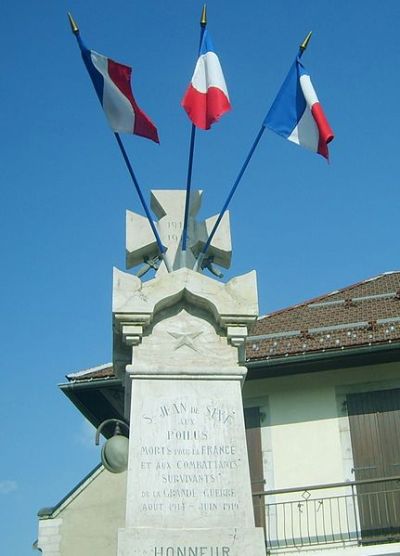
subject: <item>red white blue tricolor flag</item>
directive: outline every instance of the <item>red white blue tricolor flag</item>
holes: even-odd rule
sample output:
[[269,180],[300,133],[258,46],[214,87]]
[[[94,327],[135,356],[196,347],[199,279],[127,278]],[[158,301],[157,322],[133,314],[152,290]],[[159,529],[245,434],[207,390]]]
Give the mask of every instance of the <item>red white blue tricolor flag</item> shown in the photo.
[[87,49],[78,34],[78,40],[83,60],[88,71],[110,126],[114,132],[122,132],[135,134],[152,140],[159,143],[157,129],[148,116],[138,106],[133,95],[131,87],[131,78],[132,68],[117,62],[94,51]]
[[183,98],[181,103],[193,124],[197,127],[205,130],[209,129],[214,122],[218,121],[223,114],[231,108],[227,87],[218,57],[215,52],[211,38],[207,30],[205,29],[202,39],[199,56],[190,84]]
[[309,149],[329,159],[328,143],[333,140],[334,134],[326,118],[310,78],[298,56],[291,68],[266,117],[263,125],[285,138],[301,146]]

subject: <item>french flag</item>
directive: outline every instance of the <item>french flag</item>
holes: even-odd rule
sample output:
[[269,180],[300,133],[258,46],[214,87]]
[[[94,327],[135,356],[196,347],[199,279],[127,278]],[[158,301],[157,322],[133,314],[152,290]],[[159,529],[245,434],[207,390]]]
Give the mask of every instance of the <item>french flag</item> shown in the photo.
[[202,39],[199,56],[191,81],[182,100],[181,104],[187,113],[190,119],[195,126],[204,130],[208,130],[214,122],[218,121],[223,114],[231,108],[227,87],[218,57],[215,52],[211,38],[207,30],[205,29]]
[[157,128],[150,119],[139,107],[134,99],[131,87],[131,80],[132,68],[114,61],[94,51],[86,49],[78,34],[78,40],[83,60],[88,71],[111,128],[116,132],[132,133],[152,140],[159,143]]
[[281,136],[301,146],[309,149],[329,159],[328,144],[334,139],[334,134],[326,118],[310,78],[298,56],[291,68],[266,117],[264,121],[264,125]]

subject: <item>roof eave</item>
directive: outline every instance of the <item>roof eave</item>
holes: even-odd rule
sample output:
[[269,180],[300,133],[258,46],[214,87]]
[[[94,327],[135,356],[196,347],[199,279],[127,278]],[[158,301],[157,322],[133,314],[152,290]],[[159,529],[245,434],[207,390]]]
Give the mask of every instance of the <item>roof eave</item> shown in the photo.
[[[82,380],[59,384],[61,390],[90,423],[96,428],[106,419],[113,418],[124,419],[124,409],[122,405],[119,411],[114,407],[101,396],[101,405],[98,398],[101,394],[102,390],[111,389],[123,389],[122,381],[118,378],[102,378],[98,379]],[[108,425],[102,429],[102,433],[107,439],[113,435],[114,428]]]
[[397,343],[362,346],[340,350],[331,350],[324,352],[314,352],[286,357],[278,357],[271,359],[250,360],[245,363],[248,369],[247,380],[252,380],[276,376],[281,376],[293,374],[298,374],[351,367],[370,365],[376,363],[388,363],[400,360],[400,342],[395,342]]
[[57,386],[64,392],[72,390],[79,390],[89,388],[97,388],[105,386],[117,386],[121,385],[121,379],[113,377],[107,377],[103,378],[94,378],[82,380],[77,380],[70,382],[65,383],[61,383]]

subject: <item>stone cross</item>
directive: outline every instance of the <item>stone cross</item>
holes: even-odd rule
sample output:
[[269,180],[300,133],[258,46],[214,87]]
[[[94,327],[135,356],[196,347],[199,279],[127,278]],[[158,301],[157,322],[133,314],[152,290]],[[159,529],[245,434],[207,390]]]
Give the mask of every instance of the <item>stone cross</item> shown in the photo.
[[[202,194],[200,190],[192,191],[188,224],[188,236],[187,249],[184,254],[181,249],[184,211],[186,192],[182,190],[151,190],[151,208],[159,220],[155,223],[163,244],[167,249],[166,257],[172,270],[177,270],[181,268],[193,268],[196,258],[204,246],[217,219],[217,215],[199,222],[194,219],[200,209]],[[144,217],[131,211],[127,211],[126,218],[126,265],[128,269],[144,262],[145,267],[138,271],[140,276],[156,262],[157,274],[163,274],[167,272],[164,262],[158,260],[159,250],[148,220]],[[231,243],[229,219],[228,211],[222,219],[208,251],[204,266],[210,267],[210,263],[229,268],[231,261]]]

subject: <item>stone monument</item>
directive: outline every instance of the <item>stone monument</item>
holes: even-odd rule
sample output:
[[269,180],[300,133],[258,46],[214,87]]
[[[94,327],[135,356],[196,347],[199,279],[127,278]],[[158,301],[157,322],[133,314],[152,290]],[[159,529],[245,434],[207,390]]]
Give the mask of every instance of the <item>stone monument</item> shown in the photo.
[[[127,213],[127,268],[143,262],[146,268],[158,267],[154,278],[143,282],[139,277],[115,269],[113,286],[114,364],[116,371],[124,378],[126,387],[126,416],[130,423],[129,460],[125,527],[118,532],[118,556],[265,556],[264,530],[255,527],[254,521],[241,392],[246,369],[242,364],[247,327],[257,319],[258,308],[255,271],[225,283],[192,270],[196,257],[205,243],[215,218],[200,222],[194,220],[200,205],[201,191],[192,193],[188,249],[182,258],[180,247],[185,191],[152,191],[151,206],[159,220],[156,224],[167,251],[168,262],[173,271],[168,273],[163,262],[157,261],[157,248],[147,221],[131,212]],[[229,267],[231,255],[229,219],[226,215],[212,243],[205,264],[216,274],[213,264]]]

